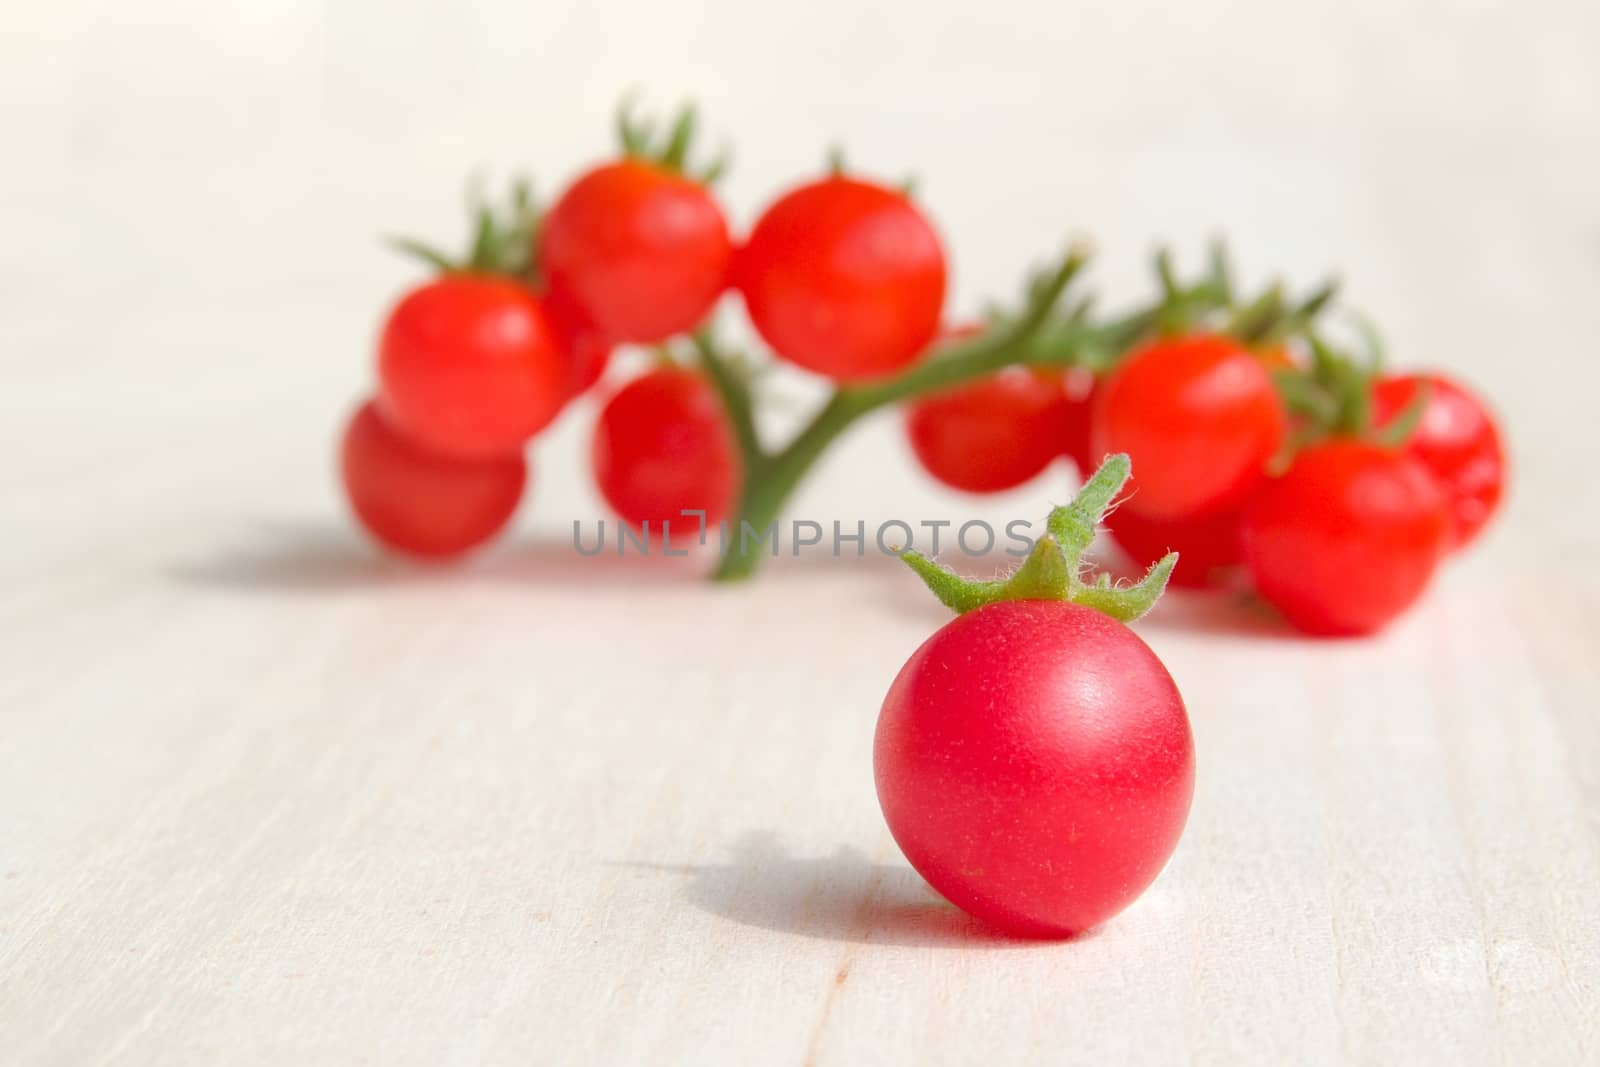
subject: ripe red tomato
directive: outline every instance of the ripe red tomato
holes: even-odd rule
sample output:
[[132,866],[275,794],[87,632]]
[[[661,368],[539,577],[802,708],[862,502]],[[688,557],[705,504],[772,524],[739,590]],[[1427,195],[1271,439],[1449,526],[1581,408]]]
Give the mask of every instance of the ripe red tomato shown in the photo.
[[736,278],[755,328],[777,355],[806,369],[840,381],[858,381],[888,375],[911,364],[926,351],[938,332],[946,285],[946,265],[939,238],[920,210],[902,193],[856,179],[836,175],[795,189],[770,206],[757,222],[736,261]]
[[1012,366],[990,377],[921,398],[906,407],[906,430],[915,455],[931,476],[955,488],[976,493],[997,492],[1020,485],[1040,474],[1059,453],[1065,404],[1058,376]]
[[1409,406],[1423,382],[1431,388],[1419,423],[1404,450],[1425,465],[1441,484],[1449,503],[1451,549],[1460,549],[1475,539],[1496,510],[1503,494],[1506,475],[1506,462],[1496,422],[1480,399],[1461,385],[1443,376],[1414,374],[1388,378],[1376,384],[1373,395],[1375,423],[1381,428]]
[[567,357],[569,397],[575,397],[586,392],[596,384],[608,365],[613,351],[613,345],[588,318],[582,311],[572,304],[569,297],[559,293],[546,295],[545,304],[562,348]]
[[1095,610],[1060,601],[1019,600],[990,604],[958,617],[933,634],[904,665],[886,697],[877,726],[874,751],[877,792],[893,836],[913,866],[949,901],[1006,932],[1026,936],[1062,936],[1092,928],[1126,907],[1153,881],[1175,848],[1189,812],[1194,782],[1194,748],[1184,704],[1171,678],[1153,652],[1130,629]]
[[660,368],[631,381],[611,398],[600,414],[593,441],[592,457],[596,480],[603,496],[621,519],[637,527],[649,521],[651,530],[660,532],[664,520],[685,533],[674,544],[687,544],[689,531],[697,528],[696,520],[681,515],[683,509],[705,509],[707,525],[728,515],[739,488],[740,466],[737,447],[717,393],[701,374],[684,368]]
[[1248,571],[1257,591],[1296,627],[1318,635],[1355,635],[1376,632],[1409,607],[1423,592],[1445,550],[1448,534],[1446,500],[1436,481],[1418,461],[1398,451],[1352,439],[1334,439],[1302,451],[1285,474],[1264,483],[1245,511],[1241,539]]
[[410,292],[391,312],[380,339],[378,403],[388,420],[408,437],[431,450],[449,455],[480,457],[513,453],[555,417],[569,396],[569,362],[542,302],[515,281],[489,275],[445,275]]
[[726,285],[732,246],[724,214],[708,189],[702,184],[648,161],[625,159],[590,170],[563,194],[543,220],[538,259],[552,292],[570,298],[606,336],[618,342],[652,344],[699,326]]
[[1136,472],[1122,510],[1156,521],[1190,521],[1238,509],[1263,476],[1265,465],[1282,443],[1286,417],[1268,373],[1253,354],[1233,340],[1220,336],[1193,335],[1159,340],[1134,353],[1100,385],[1093,415],[1092,442],[1095,454],[1127,452]]
[[344,434],[341,450],[341,477],[351,507],[363,527],[377,540],[398,551],[424,558],[444,558],[466,552],[491,538],[509,521],[524,491],[528,471],[522,455],[512,454],[470,460],[433,453],[395,432],[378,413],[375,403],[367,402],[354,414]]
[[1189,588],[1212,588],[1227,585],[1243,561],[1239,535],[1240,515],[1236,512],[1227,512],[1197,520],[1172,522],[1146,519],[1123,508],[1107,516],[1104,522],[1116,544],[1136,563],[1147,568],[1171,551],[1179,552],[1180,559],[1171,576],[1171,584]]

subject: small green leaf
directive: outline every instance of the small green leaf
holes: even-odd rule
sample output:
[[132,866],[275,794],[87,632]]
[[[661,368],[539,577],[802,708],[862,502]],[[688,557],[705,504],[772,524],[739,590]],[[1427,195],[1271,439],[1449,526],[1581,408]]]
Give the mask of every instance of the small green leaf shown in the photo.
[[702,185],[709,186],[714,184],[722,178],[730,168],[732,159],[732,148],[725,144],[719,151],[710,164],[703,169],[698,176],[698,180]]
[[958,614],[963,614],[1001,599],[1000,592],[1005,586],[1005,580],[983,581],[964,578],[913,550],[907,550],[900,557],[923,581],[940,602]]
[[1274,281],[1259,296],[1235,314],[1228,328],[1229,333],[1246,343],[1256,343],[1271,335],[1283,320],[1285,314],[1283,285]]
[[661,165],[670,170],[680,172],[684,170],[690,145],[692,141],[697,119],[695,106],[691,103],[683,106],[672,126],[667,143],[658,160]]
[[460,270],[461,266],[440,251],[425,243],[409,238],[392,236],[384,239],[389,246],[402,253],[424,261],[442,273],[453,273]]
[[1060,547],[1049,535],[1038,540],[1021,566],[1007,578],[994,580],[967,579],[913,551],[904,552],[901,557],[923,580],[940,601],[959,614],[996,602],[1015,600],[1067,600],[1072,579],[1066,559]]
[[1168,302],[1176,303],[1183,299],[1183,290],[1178,282],[1170,248],[1163,246],[1157,250],[1154,259],[1154,268],[1163,294]]
[[488,271],[494,269],[498,240],[493,214],[487,206],[480,205],[477,210],[473,241],[468,261],[470,267],[477,270]]
[[1127,454],[1116,454],[1107,457],[1069,504],[1053,509],[1047,520],[1047,529],[1074,565],[1093,540],[1099,523],[1131,475],[1131,462]]
[[1432,383],[1423,381],[1406,404],[1389,423],[1369,434],[1372,441],[1386,447],[1397,448],[1405,444],[1415,432],[1425,413],[1433,392]]
[[1131,586],[1115,587],[1109,581],[1109,576],[1105,575],[1094,586],[1078,590],[1071,598],[1073,602],[1095,609],[1124,623],[1131,622],[1148,613],[1165,590],[1179,557],[1177,552],[1170,552],[1149,569],[1143,578]]
[[987,581],[964,578],[911,550],[901,556],[941,602],[960,614],[1000,601],[1023,600],[1067,601],[1097,610],[1121,621],[1131,621],[1148,612],[1164,590],[1178,557],[1172,552],[1154,565],[1139,583],[1119,588],[1106,573],[1086,583],[1080,574],[1083,551],[1093,539],[1098,523],[1132,472],[1127,455],[1109,456],[1070,504],[1054,509],[1047,520],[1048,533],[1039,539],[1021,566],[1007,578]]
[[1284,404],[1292,413],[1304,415],[1320,423],[1329,423],[1337,418],[1338,401],[1322,386],[1302,371],[1295,369],[1280,369],[1272,372],[1271,378]]

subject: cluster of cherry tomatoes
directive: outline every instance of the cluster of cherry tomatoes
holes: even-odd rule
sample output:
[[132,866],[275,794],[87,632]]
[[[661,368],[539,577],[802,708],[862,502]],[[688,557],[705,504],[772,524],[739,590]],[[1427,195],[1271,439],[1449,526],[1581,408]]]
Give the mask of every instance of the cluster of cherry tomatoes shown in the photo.
[[[731,288],[742,295],[756,330],[781,359],[840,381],[859,381],[894,372],[919,358],[938,330],[945,289],[945,263],[937,235],[903,192],[835,173],[793,189],[770,206],[738,247],[705,175],[686,167],[692,114],[686,111],[661,143],[653,143],[648,126],[623,122],[624,155],[580,176],[539,221],[522,189],[506,214],[480,209],[473,251],[460,262],[408,243],[442,270],[439,276],[405,295],[387,318],[379,345],[377,397],[359,409],[344,435],[342,478],[355,515],[377,540],[403,553],[436,558],[460,554],[488,540],[510,519],[527,481],[524,447],[576,397],[596,383],[617,345],[657,346],[701,327],[718,298]],[[743,463],[721,400],[703,371],[663,357],[607,399],[596,425],[591,458],[599,490],[621,519],[635,525],[679,518],[683,509],[702,509],[712,523],[728,514],[738,495]]]
[[1502,499],[1506,466],[1499,431],[1482,402],[1461,384],[1439,374],[1388,374],[1357,363],[1309,335],[1303,353],[1289,344],[1252,345],[1223,333],[1182,331],[1137,346],[1098,379],[1080,370],[1064,376],[1022,368],[913,403],[906,423],[912,446],[927,471],[943,482],[968,491],[996,491],[1022,484],[1064,451],[1086,473],[1108,452],[1127,453],[1136,472],[1127,497],[1105,520],[1113,539],[1132,558],[1147,565],[1173,549],[1181,556],[1173,581],[1190,587],[1234,584],[1240,575],[1295,626],[1311,634],[1365,634],[1381,628],[1417,600],[1441,561],[1476,538]]
[[[458,261],[409,243],[441,271],[394,306],[381,332],[377,395],[356,412],[343,437],[342,478],[355,515],[377,540],[406,554],[437,559],[462,554],[491,538],[510,520],[528,481],[526,445],[574,399],[594,386],[618,346],[654,347],[655,364],[609,393],[594,427],[591,461],[598,490],[623,522],[657,529],[691,509],[714,523],[733,514],[774,464],[732,398],[750,399],[700,334],[723,294],[738,293],[756,332],[778,360],[862,394],[913,374],[974,331],[945,328],[946,257],[935,229],[906,191],[834,171],[782,194],[738,241],[710,187],[716,169],[694,173],[689,162],[693,115],[686,110],[662,136],[624,116],[621,155],[582,174],[539,218],[524,188],[503,212],[480,207],[471,251]],[[1220,584],[1241,573],[1296,626],[1320,634],[1375,631],[1417,598],[1441,559],[1476,536],[1500,499],[1505,465],[1494,421],[1468,390],[1442,376],[1385,376],[1326,347],[1305,318],[1275,331],[1238,331],[1199,316],[1163,314],[1094,362],[1019,354],[1015,365],[957,377],[953,388],[902,391],[912,451],[936,479],[966,492],[994,492],[1022,485],[1066,454],[1086,473],[1107,453],[1129,453],[1138,473],[1128,496],[1107,520],[1117,543],[1142,563],[1179,550],[1178,584]],[[672,341],[693,335],[703,359],[675,359]]]

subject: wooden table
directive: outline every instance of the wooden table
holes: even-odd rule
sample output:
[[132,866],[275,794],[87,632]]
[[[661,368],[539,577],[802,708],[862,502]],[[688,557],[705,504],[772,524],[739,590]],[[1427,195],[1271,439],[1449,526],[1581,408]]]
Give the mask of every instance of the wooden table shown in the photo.
[[[368,32],[374,8],[305,1],[253,17],[199,3],[159,8],[168,30],[143,29],[128,14],[40,11],[4,47],[0,116],[15,133],[0,184],[0,477],[0,818],[0,1060],[13,1064],[613,1063],[1576,1064],[1600,1062],[1600,548],[1594,487],[1600,149],[1595,25],[1580,5],[1540,4],[1445,23],[1383,5],[1330,5],[1317,49],[1265,3],[1165,31],[1168,8],[1125,16],[1005,7],[975,36],[925,14],[822,9],[791,25],[728,3],[700,22],[643,11],[593,61],[551,42],[595,29],[581,16],[483,3],[477,23],[440,11]],[[725,193],[742,219],[840,132],[872,168],[918,168],[958,257],[957,307],[1014,289],[1020,265],[1073,225],[1097,235],[1112,303],[1141,295],[1138,258],[1158,234],[1188,249],[1223,228],[1255,271],[1279,264],[1303,285],[1328,263],[1345,266],[1353,300],[1387,325],[1399,360],[1449,366],[1494,394],[1509,427],[1518,471],[1509,513],[1413,614],[1379,640],[1300,641],[1235,599],[1173,596],[1139,628],[1182,685],[1197,733],[1199,784],[1189,829],[1168,871],[1131,910],[1076,942],[1044,945],[999,941],[936,900],[896,852],[873,798],[869,753],[876,707],[899,664],[944,615],[892,560],[784,559],[741,589],[703,585],[689,564],[573,557],[569,523],[602,514],[583,470],[590,407],[575,409],[537,449],[537,490],[515,537],[460,570],[421,570],[383,561],[348,527],[329,473],[334,428],[367,383],[370,336],[384,301],[411,276],[369,244],[378,229],[452,234],[454,181],[471,162],[541,162],[548,182],[600,148],[595,130],[618,86],[701,91],[717,131],[742,135],[746,153]],[[915,475],[891,418],[851,436],[805,489],[793,514],[826,519],[1036,517],[1071,490],[1066,471],[991,501],[944,496]],[[1050,93],[1005,71],[1055,71]]]

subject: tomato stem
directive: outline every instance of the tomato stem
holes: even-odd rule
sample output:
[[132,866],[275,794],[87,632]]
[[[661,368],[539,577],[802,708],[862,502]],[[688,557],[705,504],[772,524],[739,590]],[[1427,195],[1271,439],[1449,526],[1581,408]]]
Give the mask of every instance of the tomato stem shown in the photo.
[[1086,583],[1083,555],[1093,540],[1097,528],[1131,475],[1131,462],[1126,454],[1110,455],[1069,504],[1053,510],[1047,520],[1047,534],[1036,542],[1021,566],[1008,578],[986,581],[964,578],[911,550],[901,556],[943,604],[960,614],[1006,600],[1065,600],[1097,611],[1128,623],[1149,612],[1164,590],[1177,561],[1177,553],[1169,553],[1153,565],[1138,583],[1116,586],[1107,574]]
[[747,379],[719,349],[708,328],[694,332],[692,340],[701,364],[721,398],[746,469],[765,462],[766,458],[755,427],[752,397]]
[[[1053,315],[1067,289],[1087,262],[1087,251],[1075,248],[1036,282],[1021,316],[947,348],[894,378],[836,389],[792,440],[778,452],[766,452],[758,440],[749,388],[705,332],[695,338],[700,357],[728,412],[744,463],[744,477],[730,544],[740,544],[739,532],[745,522],[756,532],[766,531],[778,518],[783,506],[830,444],[864,416],[879,408],[972,381],[1012,365],[1101,367],[1143,337],[1157,324],[1162,305],[1143,309],[1100,325],[1091,325],[1077,312],[1063,320]],[[713,577],[721,582],[749,578],[760,564],[761,554],[731,550],[721,558]],[[1179,293],[1193,307],[1216,308],[1225,303],[1210,279]]]

